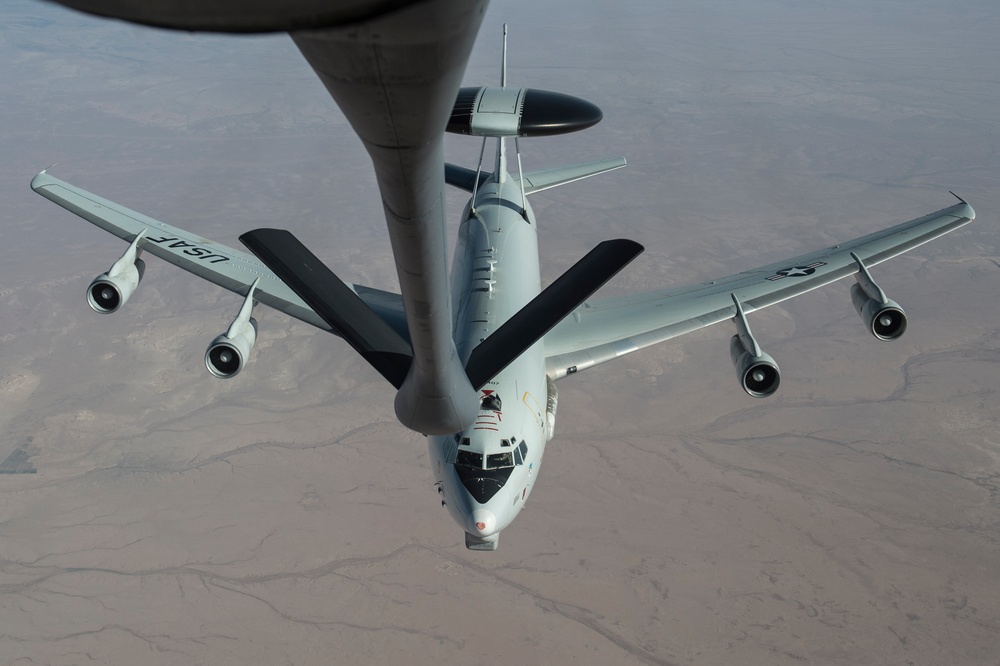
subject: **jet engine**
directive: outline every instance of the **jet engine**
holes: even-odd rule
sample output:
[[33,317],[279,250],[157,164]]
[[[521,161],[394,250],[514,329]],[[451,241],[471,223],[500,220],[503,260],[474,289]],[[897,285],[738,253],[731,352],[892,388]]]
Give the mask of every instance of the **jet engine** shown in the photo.
[[772,395],[777,389],[780,383],[780,371],[773,358],[757,348],[758,354],[753,354],[742,342],[739,335],[734,335],[730,342],[730,353],[742,387],[749,395],[760,398]]
[[206,367],[214,376],[221,378],[231,378],[238,374],[245,365],[256,339],[257,323],[255,319],[251,317],[246,324],[234,335],[231,327],[227,333],[217,336],[208,347],[205,356]]
[[736,295],[731,294],[737,314],[733,319],[738,333],[732,337],[730,343],[731,359],[736,369],[738,378],[742,387],[750,396],[759,398],[768,397],[776,391],[780,383],[780,371],[774,359],[763,351],[751,333],[742,305]]
[[140,252],[138,244],[144,234],[143,230],[137,235],[123,255],[117,260],[107,272],[96,277],[90,284],[87,291],[87,299],[90,306],[94,311],[103,314],[109,314],[115,312],[126,303],[140,282],[145,270],[145,264],[138,256]]
[[880,302],[876,299],[870,298],[860,285],[854,284],[851,288],[851,295],[855,308],[870,332],[880,340],[891,340],[899,337],[906,331],[907,321],[905,313],[899,305],[890,299]]
[[226,332],[216,337],[206,350],[205,363],[210,373],[219,378],[231,378],[237,375],[244,367],[255,342],[257,334],[257,321],[250,315],[254,304],[253,291],[257,284],[255,279],[238,314]]
[[904,311],[897,303],[889,299],[881,288],[874,282],[860,258],[852,252],[860,270],[855,274],[856,282],[851,288],[851,298],[856,310],[870,332],[879,340],[891,340],[899,337],[906,331],[907,319]]

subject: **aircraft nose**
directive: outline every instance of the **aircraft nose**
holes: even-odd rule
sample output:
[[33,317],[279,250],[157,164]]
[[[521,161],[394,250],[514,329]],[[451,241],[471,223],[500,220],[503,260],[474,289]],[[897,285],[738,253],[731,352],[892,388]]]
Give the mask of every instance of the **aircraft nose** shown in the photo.
[[471,519],[471,528],[470,532],[474,535],[482,537],[488,536],[492,534],[496,527],[496,517],[492,512],[482,509],[477,509],[472,512]]

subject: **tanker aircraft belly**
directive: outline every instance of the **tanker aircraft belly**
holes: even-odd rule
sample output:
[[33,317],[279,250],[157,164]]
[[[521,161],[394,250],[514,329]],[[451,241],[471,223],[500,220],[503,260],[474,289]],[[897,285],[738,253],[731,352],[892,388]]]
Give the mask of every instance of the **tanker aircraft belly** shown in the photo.
[[[516,174],[509,171],[506,139],[573,132],[600,121],[600,109],[576,97],[532,89],[507,87],[505,70],[501,86],[455,89],[440,128],[494,142],[495,156],[491,172],[442,163],[439,138],[431,137],[435,147],[396,144],[397,166],[366,132],[378,132],[361,119],[354,125],[370,149],[384,203],[403,294],[343,282],[287,230],[257,229],[240,236],[253,255],[214,242],[111,202],[42,171],[30,183],[34,191],[129,243],[123,255],[87,288],[88,302],[99,313],[112,313],[123,307],[144,276],[143,251],[240,295],[242,302],[230,328],[211,341],[205,355],[206,366],[215,377],[231,378],[244,369],[259,331],[252,312],[258,301],[344,339],[397,390],[396,412],[402,424],[426,435],[440,500],[463,531],[468,549],[495,550],[500,533],[516,518],[530,494],[555,425],[558,380],[658,342],[727,320],[735,326],[729,349],[742,388],[753,397],[768,397],[778,389],[780,370],[751,332],[747,316],[760,309],[852,275],[851,299],[867,330],[880,340],[896,339],[906,330],[906,315],[873,280],[869,268],[971,222],[976,215],[967,202],[831,247],[692,286],[589,301],[592,294],[643,250],[636,242],[622,239],[604,241],[545,289],[541,285],[536,221],[528,195],[625,166],[622,157],[523,174],[518,153]],[[448,286],[438,206],[430,195],[446,182],[472,193],[462,217]],[[344,81],[327,71],[324,56],[306,54],[341,105],[380,106],[363,91],[344,91]],[[399,136],[424,137],[433,112]],[[297,41],[305,54],[329,35]],[[403,185],[396,179],[417,173],[427,177],[415,185]]]

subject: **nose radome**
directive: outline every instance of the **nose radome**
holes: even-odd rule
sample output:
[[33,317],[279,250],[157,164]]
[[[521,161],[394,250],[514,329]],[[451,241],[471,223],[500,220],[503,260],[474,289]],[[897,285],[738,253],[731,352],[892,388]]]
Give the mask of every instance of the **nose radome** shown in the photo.
[[483,537],[491,535],[494,531],[496,527],[496,517],[492,512],[482,509],[477,509],[472,512],[471,519],[471,528],[470,532],[475,535]]

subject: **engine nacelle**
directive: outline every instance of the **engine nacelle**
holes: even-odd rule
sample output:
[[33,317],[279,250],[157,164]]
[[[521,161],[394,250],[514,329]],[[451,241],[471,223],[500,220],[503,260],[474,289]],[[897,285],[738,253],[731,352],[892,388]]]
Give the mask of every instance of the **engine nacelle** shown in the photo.
[[205,358],[206,367],[215,376],[221,378],[231,378],[237,375],[244,367],[256,340],[257,330],[257,321],[251,317],[248,321],[234,337],[230,337],[226,334],[221,334],[214,339],[206,351]]
[[219,378],[232,378],[242,370],[248,360],[257,336],[257,322],[251,315],[255,303],[253,295],[259,281],[259,277],[251,285],[239,312],[226,332],[216,337],[209,346],[205,355],[205,364],[210,373]]
[[145,268],[144,262],[140,259],[136,259],[134,263],[121,267],[116,272],[113,268],[95,278],[90,284],[87,291],[87,297],[88,303],[93,310],[102,314],[109,314],[115,312],[125,304],[141,281]]
[[877,338],[881,340],[890,340],[898,338],[905,332],[907,325],[907,319],[904,311],[897,303],[887,298],[882,302],[870,297],[859,283],[851,286],[851,297],[856,310],[870,332]]
[[139,245],[145,234],[145,229],[137,234],[121,257],[115,262],[107,272],[96,277],[89,286],[87,292],[88,303],[92,309],[101,314],[113,313],[126,303],[140,282],[145,270],[145,263],[138,257],[141,251]]
[[768,397],[776,391],[780,383],[780,371],[773,358],[769,355],[761,351],[759,355],[752,354],[742,343],[739,335],[735,335],[731,338],[730,347],[731,357],[742,387],[750,396],[759,398]]

